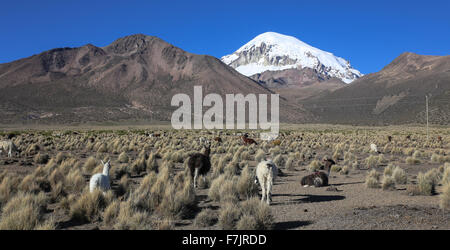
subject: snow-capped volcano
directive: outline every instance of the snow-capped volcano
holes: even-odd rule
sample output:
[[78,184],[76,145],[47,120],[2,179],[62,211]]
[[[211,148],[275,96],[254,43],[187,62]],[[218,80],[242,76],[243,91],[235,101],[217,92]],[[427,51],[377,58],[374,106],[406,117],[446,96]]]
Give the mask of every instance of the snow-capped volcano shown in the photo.
[[272,32],[267,32],[259,35],[233,53],[220,58],[224,63],[234,68],[243,75],[250,76],[267,71],[276,71],[293,68],[310,68],[328,77],[335,77],[341,79],[344,83],[349,83],[362,76],[360,72],[352,67],[348,61],[340,57],[335,56],[331,53],[318,49],[307,44],[294,37]]

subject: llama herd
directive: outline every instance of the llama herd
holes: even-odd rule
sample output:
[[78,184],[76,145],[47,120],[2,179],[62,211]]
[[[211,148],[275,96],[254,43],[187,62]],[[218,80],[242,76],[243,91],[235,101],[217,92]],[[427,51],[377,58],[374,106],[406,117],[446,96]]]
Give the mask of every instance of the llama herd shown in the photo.
[[[272,189],[274,180],[279,174],[279,170],[275,163],[270,159],[265,159],[258,163],[255,169],[255,182],[260,184],[261,192],[261,201],[269,204],[272,200]],[[211,148],[211,144],[208,139],[204,137],[200,137],[199,140],[200,144],[204,145],[205,150],[204,153],[195,153],[190,155],[188,159],[187,164],[194,187],[197,188],[198,177],[202,176],[204,180],[211,168],[210,154]],[[312,186],[319,187],[328,185],[328,178],[331,167],[335,162],[329,159],[324,159],[323,169],[327,172],[317,171],[301,179],[301,184],[305,187]],[[101,161],[103,165],[103,169],[102,173],[97,173],[91,176],[89,183],[89,189],[91,193],[97,188],[104,192],[105,192],[111,188],[109,172],[111,168],[110,161],[106,162]],[[0,154],[3,150],[8,152],[8,157],[12,157],[12,153],[20,154],[21,151],[18,148],[11,140],[6,141],[0,141]],[[246,133],[240,136],[243,145],[258,145],[254,139],[249,138],[248,134]],[[149,133],[148,137],[152,138],[161,136],[161,133]],[[274,145],[281,145],[281,139],[270,141]],[[372,151],[379,152],[375,144],[371,144],[370,147]],[[216,136],[213,140],[217,143],[221,143],[222,139]]]
[[[266,158],[257,163],[254,171],[255,175],[255,183],[259,183],[261,190],[261,202],[271,203],[272,199],[272,189],[275,178],[280,175],[280,171],[272,159]],[[211,143],[207,137],[199,137],[199,142],[205,148],[204,153],[196,153],[190,154],[187,160],[187,165],[194,188],[198,188],[198,179],[201,175],[204,181],[211,168],[211,161],[210,157],[211,147]],[[304,187],[312,186],[317,187],[327,186],[329,183],[329,178],[331,167],[337,163],[325,157],[322,161],[321,171],[316,171],[300,179],[300,184]],[[99,189],[105,192],[111,188],[111,182],[109,174],[111,167],[110,161],[104,162],[102,160],[103,168],[102,173],[97,173],[91,176],[89,183],[89,189],[92,193],[95,189]],[[0,141],[0,155],[4,150],[10,158],[15,154],[19,156],[21,152],[15,144],[10,140]],[[243,145],[259,145],[254,139],[251,139],[246,132],[245,134],[236,134],[241,141]],[[166,133],[147,133],[146,135],[151,138],[160,137],[164,137]],[[370,152],[377,153],[381,153],[373,142],[370,146]],[[269,141],[274,146],[280,145],[283,140],[278,139]],[[222,143],[221,137],[214,137],[213,140],[218,144]],[[294,141],[303,141],[302,137],[294,138]],[[392,136],[386,137],[390,143],[393,140]],[[442,142],[442,136],[437,137],[438,142]],[[409,134],[405,139],[411,140]]]

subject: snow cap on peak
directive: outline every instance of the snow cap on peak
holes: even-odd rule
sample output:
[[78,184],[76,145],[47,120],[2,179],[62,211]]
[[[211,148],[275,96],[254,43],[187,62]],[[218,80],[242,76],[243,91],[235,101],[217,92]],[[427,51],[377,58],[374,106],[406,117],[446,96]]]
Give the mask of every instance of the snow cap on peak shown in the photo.
[[233,54],[222,57],[221,60],[243,74],[249,76],[269,70],[276,71],[291,68],[311,68],[329,76],[338,78],[347,83],[349,83],[363,75],[357,70],[352,68],[349,62],[343,58],[334,56],[332,53],[321,50],[305,43],[294,37],[273,32],[266,32],[257,36],[237,50]]

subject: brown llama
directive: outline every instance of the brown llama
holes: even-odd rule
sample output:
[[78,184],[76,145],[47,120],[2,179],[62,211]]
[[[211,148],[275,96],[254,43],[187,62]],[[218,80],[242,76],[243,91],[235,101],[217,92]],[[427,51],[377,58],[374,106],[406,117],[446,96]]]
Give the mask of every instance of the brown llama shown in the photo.
[[328,186],[329,182],[328,181],[329,173],[330,175],[331,166],[337,164],[331,159],[325,159],[323,160],[324,164],[323,169],[328,172],[327,173],[320,171],[316,171],[313,173],[302,178],[301,181],[301,185],[305,187],[311,186],[320,187],[324,186]]
[[257,145],[256,141],[250,138],[249,138],[245,135],[241,137],[243,141],[244,145],[248,145],[253,144]]
[[204,181],[205,179],[206,174],[210,171],[211,167],[210,158],[210,150],[211,144],[207,141],[205,148],[205,152],[204,154],[200,153],[197,153],[190,155],[187,164],[190,171],[191,178],[193,179],[194,188],[198,187],[197,186],[197,179],[199,175],[203,176]]

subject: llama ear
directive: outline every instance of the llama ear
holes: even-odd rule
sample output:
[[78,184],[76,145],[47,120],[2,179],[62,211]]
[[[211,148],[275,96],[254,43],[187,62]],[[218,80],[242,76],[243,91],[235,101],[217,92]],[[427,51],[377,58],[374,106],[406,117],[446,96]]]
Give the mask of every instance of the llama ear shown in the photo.
[[108,165],[110,162],[110,158],[107,163]]
[[106,164],[102,161],[104,160],[101,160],[102,165],[104,165]]

